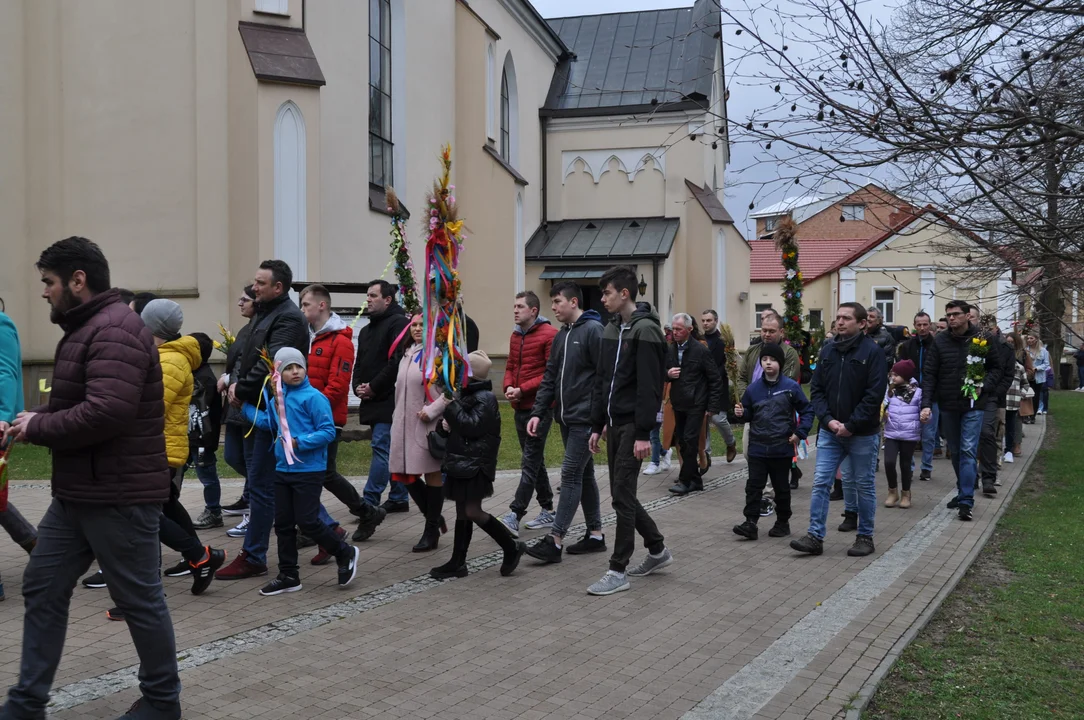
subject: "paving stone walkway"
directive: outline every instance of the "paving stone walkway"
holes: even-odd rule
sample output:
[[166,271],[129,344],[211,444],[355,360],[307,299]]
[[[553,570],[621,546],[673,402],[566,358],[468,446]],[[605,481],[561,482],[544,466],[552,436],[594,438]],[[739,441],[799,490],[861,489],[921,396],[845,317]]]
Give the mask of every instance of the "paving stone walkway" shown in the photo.
[[[191,597],[188,578],[164,580],[177,637],[186,718],[631,718],[843,718],[901,648],[902,642],[969,563],[1042,439],[1042,418],[1027,430],[1023,457],[1004,469],[997,499],[978,499],[974,523],[961,523],[943,506],[955,486],[949,461],[936,459],[932,482],[914,482],[911,510],[877,508],[875,556],[857,559],[845,555],[854,537],[833,531],[843,503],[834,503],[823,557],[797,556],[785,540],[766,537],[771,518],[762,523],[761,540],[746,543],[731,532],[744,504],[745,464],[716,459],[706,491],[677,499],[667,492],[677,472],[640,478],[640,498],[650,509],[676,558],[670,569],[632,582],[632,591],[599,599],[584,590],[606,570],[606,556],[566,556],[560,565],[542,566],[526,557],[513,578],[498,576],[499,551],[484,533],[474,532],[469,578],[441,583],[428,580],[427,571],[450,554],[450,535],[435,553],[411,554],[423,523],[418,513],[392,515],[363,547],[358,579],[347,591],[336,586],[334,565],[302,568],[303,592],[265,599],[256,592],[264,579],[214,584],[205,596]],[[137,660],[124,623],[107,621],[108,592],[78,587],[74,594],[66,652],[54,686],[53,718],[114,718],[138,696],[134,666]],[[17,676],[21,634],[20,578],[26,555],[11,543],[0,543],[0,567],[9,601],[0,604],[0,683],[10,685]],[[50,497],[45,483],[13,483],[10,497],[29,518],[41,517]],[[806,476],[794,497],[793,531],[805,532],[813,459],[803,462]],[[501,472],[488,511],[502,513],[513,495],[518,474]],[[220,529],[203,533],[204,540],[236,554],[242,543]],[[182,497],[194,515],[202,505],[201,487],[192,479]],[[239,482],[226,481],[223,494],[228,503],[241,491]],[[333,498],[328,509],[341,520],[350,516]],[[608,482],[600,472],[604,511],[609,509]],[[887,487],[882,474],[877,481],[882,500]],[[605,517],[608,541],[612,532],[612,515]],[[543,534],[526,531],[523,540]]]

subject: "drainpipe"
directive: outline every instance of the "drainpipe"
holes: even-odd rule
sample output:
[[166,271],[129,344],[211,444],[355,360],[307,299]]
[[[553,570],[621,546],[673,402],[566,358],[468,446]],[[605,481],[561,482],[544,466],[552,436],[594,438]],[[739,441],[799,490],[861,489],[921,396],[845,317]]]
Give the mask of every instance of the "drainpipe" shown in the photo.
[[548,223],[547,176],[547,139],[548,119],[545,115],[540,117],[541,129],[541,208],[540,212],[541,216],[541,224]]
[[657,313],[659,310],[659,269],[658,258],[652,260],[653,270],[653,279],[652,283],[653,287],[654,305]]

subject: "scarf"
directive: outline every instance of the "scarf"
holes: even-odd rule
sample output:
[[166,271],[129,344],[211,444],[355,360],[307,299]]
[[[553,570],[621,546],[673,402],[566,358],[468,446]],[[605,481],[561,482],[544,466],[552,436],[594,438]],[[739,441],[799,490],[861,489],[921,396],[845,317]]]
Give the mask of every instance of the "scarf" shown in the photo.
[[842,355],[855,347],[861,340],[864,334],[860,332],[849,338],[846,338],[841,335],[837,335],[833,341],[834,346],[837,348],[838,352]]

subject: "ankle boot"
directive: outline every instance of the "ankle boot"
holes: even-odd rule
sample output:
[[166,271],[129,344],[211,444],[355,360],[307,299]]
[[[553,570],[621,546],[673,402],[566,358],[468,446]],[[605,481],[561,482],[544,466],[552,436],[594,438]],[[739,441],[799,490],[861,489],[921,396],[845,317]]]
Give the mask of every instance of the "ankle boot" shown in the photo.
[[858,524],[858,513],[845,511],[844,514],[844,519],[837,529],[840,532],[848,532],[857,530]]
[[434,487],[426,485],[424,488],[426,497],[425,506],[426,521],[424,530],[421,538],[416,545],[412,548],[412,552],[425,552],[437,549],[441,530],[441,511],[443,504],[443,488],[439,486]]
[[443,565],[431,569],[430,576],[435,579],[441,580],[456,577],[462,578],[467,576],[468,572],[465,561],[473,533],[473,524],[468,518],[457,518],[454,528],[453,550],[451,559]]
[[836,501],[844,499],[841,479],[837,478],[834,481],[832,490],[830,496],[830,501]]
[[504,552],[504,558],[500,570],[501,575],[506,577],[512,574],[518,565],[519,561],[526,549],[526,544],[514,539],[508,529],[496,518],[491,515],[480,527],[495,540]]
[[888,494],[883,506],[887,508],[896,507],[899,503],[900,498],[896,488],[889,488]]
[[911,491],[907,490],[901,492],[901,494],[898,507],[902,509],[907,509],[911,507]]

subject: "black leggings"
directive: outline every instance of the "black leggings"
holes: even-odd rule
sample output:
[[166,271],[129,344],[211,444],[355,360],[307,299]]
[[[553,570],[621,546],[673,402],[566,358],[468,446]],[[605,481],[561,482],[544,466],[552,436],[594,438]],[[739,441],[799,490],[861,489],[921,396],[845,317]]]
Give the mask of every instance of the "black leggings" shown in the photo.
[[913,472],[912,468],[913,458],[918,444],[917,441],[909,441],[885,438],[884,442],[885,448],[885,471],[890,489],[896,489],[897,485],[896,464],[897,455],[899,458],[902,483],[902,491],[910,491]]
[[[170,497],[163,507],[159,533],[161,541],[173,550],[181,552],[185,559],[194,563],[200,561],[204,555],[204,547],[199,539],[189,514],[180,502],[180,485],[171,480],[170,491]],[[179,471],[171,469],[171,476]]]

